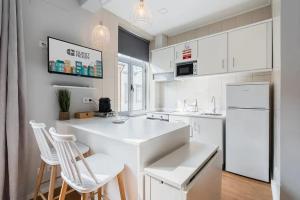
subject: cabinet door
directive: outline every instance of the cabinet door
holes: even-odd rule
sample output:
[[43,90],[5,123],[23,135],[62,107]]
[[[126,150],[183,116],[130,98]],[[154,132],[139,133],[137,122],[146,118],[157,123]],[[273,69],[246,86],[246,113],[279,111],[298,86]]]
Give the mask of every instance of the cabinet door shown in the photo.
[[151,64],[154,75],[156,73],[163,73],[170,72],[174,72],[174,48],[172,47],[168,48],[153,51],[152,54],[152,60]]
[[189,42],[188,42],[175,46],[175,62],[177,63],[186,62],[188,61],[197,60],[197,41],[191,41]]
[[193,129],[191,125],[191,121],[190,117],[182,116],[178,116],[170,115],[169,118],[169,122],[171,123],[175,123],[182,122],[187,124],[190,125],[190,136],[192,139],[193,135]]
[[198,60],[199,72],[201,75],[212,74],[223,73],[227,72],[227,33],[226,33],[198,40]]
[[244,28],[233,31],[228,33],[229,65],[229,72],[252,70],[263,69],[271,68],[271,57],[272,45],[271,23],[269,22]]
[[162,182],[153,178],[151,178],[151,182],[150,191],[151,189],[150,195],[150,199],[153,200],[181,200],[181,192],[180,190]]
[[203,118],[198,118],[194,117],[196,118],[191,118],[191,124],[193,131],[193,140],[206,143],[215,145],[219,146],[220,149],[223,150],[223,119]]

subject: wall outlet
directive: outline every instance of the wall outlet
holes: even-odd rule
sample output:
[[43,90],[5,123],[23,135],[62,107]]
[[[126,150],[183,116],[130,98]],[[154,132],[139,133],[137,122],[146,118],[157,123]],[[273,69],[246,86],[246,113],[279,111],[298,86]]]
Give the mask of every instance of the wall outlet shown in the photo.
[[47,48],[48,44],[47,46],[47,41],[40,40],[39,43],[39,47],[43,48]]
[[82,101],[83,101],[84,104],[88,104],[93,103],[93,102],[92,98],[88,97],[84,97]]

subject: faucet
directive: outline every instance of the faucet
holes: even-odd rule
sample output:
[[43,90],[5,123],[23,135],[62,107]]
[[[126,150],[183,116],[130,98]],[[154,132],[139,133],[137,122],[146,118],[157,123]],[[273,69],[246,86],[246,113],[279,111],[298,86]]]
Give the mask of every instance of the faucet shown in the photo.
[[211,100],[211,103],[213,103],[213,114],[217,113],[216,112],[216,103],[215,96],[213,96]]

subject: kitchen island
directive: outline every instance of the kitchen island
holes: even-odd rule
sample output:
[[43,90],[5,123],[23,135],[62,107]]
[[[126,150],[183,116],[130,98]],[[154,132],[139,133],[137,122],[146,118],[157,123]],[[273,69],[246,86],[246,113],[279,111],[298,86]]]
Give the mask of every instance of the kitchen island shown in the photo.
[[[144,200],[144,168],[171,152],[175,150],[189,142],[189,126],[184,123],[178,123],[174,124],[162,121],[145,119],[147,118],[143,116],[141,117],[135,117],[129,118],[124,124],[112,124],[113,118],[72,119],[65,121],[56,121],[57,131],[61,134],[72,134],[76,136],[77,140],[90,146],[92,152],[95,153],[100,152],[105,153],[121,161],[126,165],[123,174],[125,182],[126,195],[128,200]],[[115,200],[120,199],[116,180],[105,187],[105,193],[109,198]]]

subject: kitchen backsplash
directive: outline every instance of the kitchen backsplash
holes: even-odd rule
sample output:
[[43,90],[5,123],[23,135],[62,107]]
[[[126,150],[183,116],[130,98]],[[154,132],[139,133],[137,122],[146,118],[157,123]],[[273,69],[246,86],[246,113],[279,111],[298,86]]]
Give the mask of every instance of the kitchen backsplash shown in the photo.
[[212,111],[213,105],[212,100],[213,95],[216,101],[216,106],[217,112],[225,113],[226,107],[226,84],[234,82],[256,82],[265,81],[272,82],[272,72],[256,72],[252,73],[248,72],[246,73],[239,73],[222,75],[206,76],[194,78],[187,79],[178,81],[166,82],[161,82],[157,83],[156,90],[156,101],[155,106],[157,109],[161,108],[169,110],[183,110],[184,100],[188,102],[195,101],[197,98],[198,107],[200,112],[208,112]]

